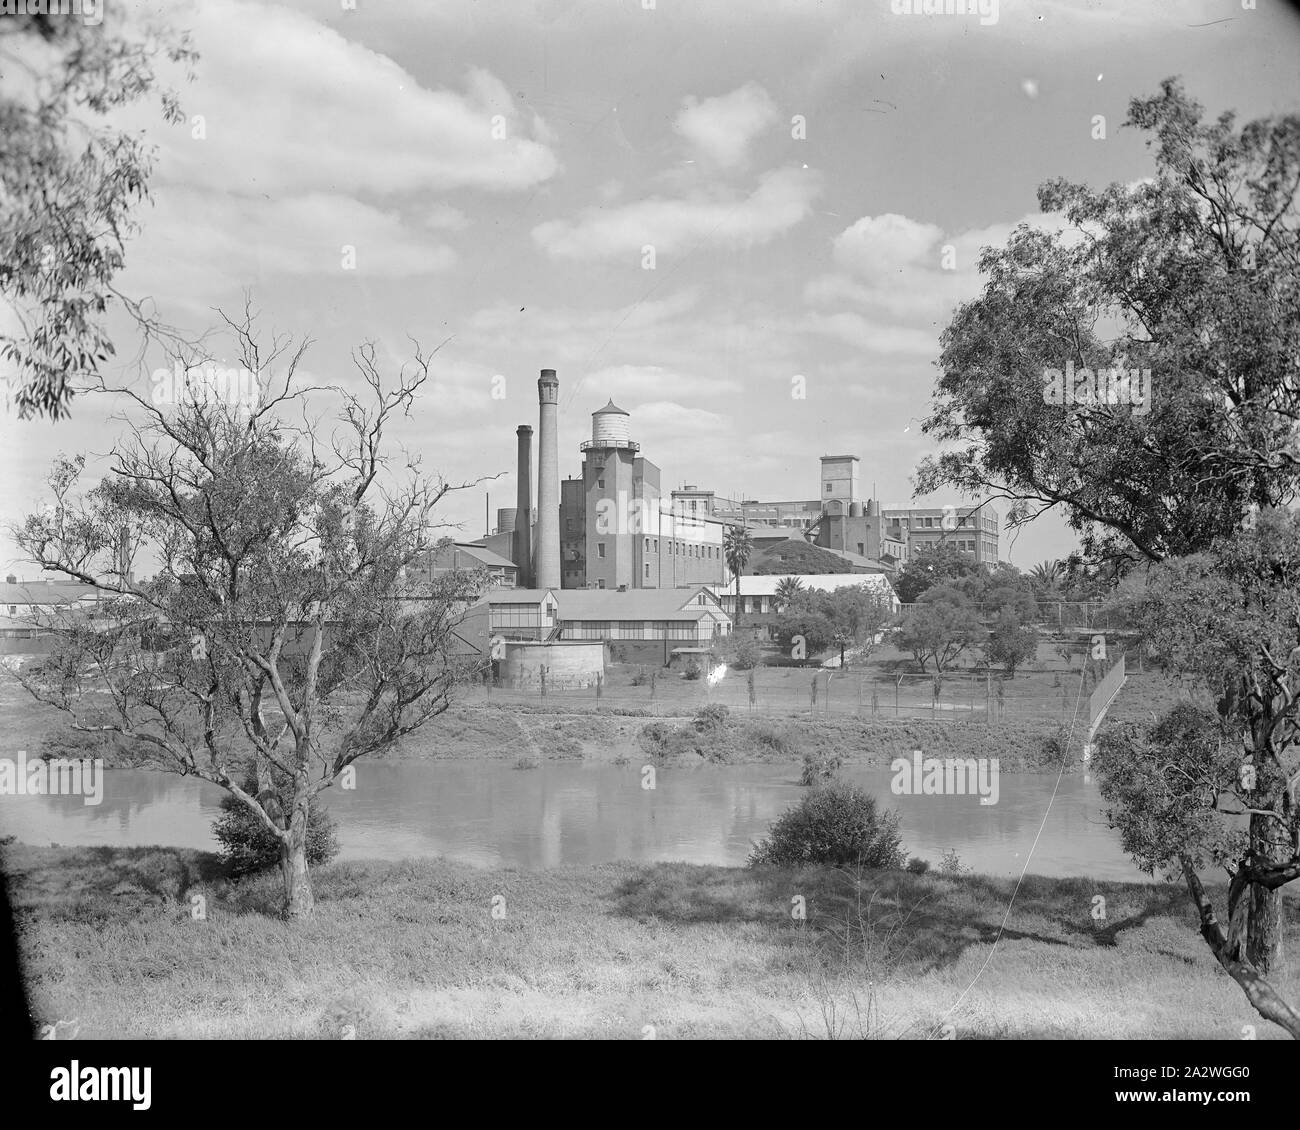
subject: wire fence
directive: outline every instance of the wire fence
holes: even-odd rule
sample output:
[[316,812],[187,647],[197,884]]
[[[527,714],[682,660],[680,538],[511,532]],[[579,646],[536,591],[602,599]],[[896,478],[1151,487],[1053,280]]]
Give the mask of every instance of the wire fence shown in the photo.
[[[1059,631],[1123,630],[1131,627],[1128,610],[1095,602],[1039,601],[1034,604],[1033,624]],[[1004,605],[977,601],[973,606],[982,620],[993,620]],[[900,614],[922,606],[915,603],[899,604]]]
[[1068,722],[1078,709],[1087,709],[1089,686],[1081,688],[1079,671],[1007,682],[989,673],[948,673],[937,680],[930,674],[882,675],[878,672],[806,670],[792,677],[787,670],[757,668],[752,671],[731,671],[718,681],[685,679],[675,672],[650,671],[636,686],[604,680],[579,688],[537,685],[523,690],[481,684],[467,688],[459,697],[465,702],[538,706],[556,710],[628,709],[653,715],[685,715],[711,704],[722,704],[734,712],[792,716],[850,716],[996,724],[1003,719]]

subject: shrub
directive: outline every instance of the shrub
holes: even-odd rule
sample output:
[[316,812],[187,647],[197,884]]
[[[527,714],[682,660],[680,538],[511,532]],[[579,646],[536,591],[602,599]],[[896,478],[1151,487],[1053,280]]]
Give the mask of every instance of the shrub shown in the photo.
[[940,874],[950,877],[958,877],[970,873],[973,869],[962,864],[955,848],[949,847],[944,853],[937,869]]
[[760,664],[762,656],[762,649],[758,642],[750,635],[742,635],[735,639],[731,648],[731,665],[738,670],[752,670]]
[[[219,853],[229,867],[232,879],[280,866],[280,843],[258,818],[235,796],[227,793],[220,802],[221,814],[213,820],[213,833],[220,845]],[[311,799],[308,816],[306,854],[309,867],[323,865],[336,856],[339,850],[334,821],[315,797]],[[257,793],[256,776],[248,776],[241,786],[249,793]],[[286,808],[290,797],[288,788],[280,787],[280,801]]]
[[854,865],[871,868],[902,868],[904,861],[896,813],[878,811],[876,799],[858,786],[835,783],[814,790],[774,822],[767,838],[755,846],[748,861],[750,866],[815,864]]
[[780,756],[793,756],[793,752],[788,741],[784,735],[765,727],[757,730],[753,738],[757,744],[764,747],[773,754]]
[[930,868],[930,863],[919,857],[912,857],[907,861],[906,868],[909,873],[919,875],[927,873]]
[[698,731],[709,733],[715,733],[725,728],[729,718],[729,708],[723,704],[710,704],[698,709],[694,716],[694,725]]
[[682,673],[683,678],[690,680],[699,680],[703,675],[703,667],[699,661],[695,659],[691,659],[684,667]]
[[804,755],[800,784],[807,786],[815,786],[832,781],[837,775],[843,764],[843,755],[836,753],[808,753]]

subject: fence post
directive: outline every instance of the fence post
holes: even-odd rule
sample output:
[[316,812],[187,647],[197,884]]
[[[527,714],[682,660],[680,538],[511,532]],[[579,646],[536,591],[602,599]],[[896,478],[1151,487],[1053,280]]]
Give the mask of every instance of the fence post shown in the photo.
[[895,698],[896,718],[899,713],[899,689],[902,679],[902,675],[900,674],[895,683]]
[[654,701],[656,696],[656,688],[658,669],[652,671],[650,677],[650,697],[651,701]]
[[541,666],[539,670],[540,672],[540,696],[543,700],[547,695],[547,670],[546,666]]
[[598,700],[602,697],[603,687],[603,673],[597,673],[595,688],[596,688],[596,699]]
[[817,676],[814,672],[810,686],[810,711],[815,713],[815,709],[817,701]]
[[877,716],[879,703],[878,702],[878,690],[873,682],[871,707],[873,720]]
[[755,708],[756,704],[755,670],[751,668],[747,677],[748,700],[749,708],[751,711]]

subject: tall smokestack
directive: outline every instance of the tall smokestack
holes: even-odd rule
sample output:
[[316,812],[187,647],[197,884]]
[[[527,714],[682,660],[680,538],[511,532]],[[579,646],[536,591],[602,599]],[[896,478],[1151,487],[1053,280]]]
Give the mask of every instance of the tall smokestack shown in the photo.
[[537,524],[536,565],[534,587],[559,589],[561,584],[559,515],[558,442],[558,381],[554,369],[543,369],[538,382],[539,408],[538,520]]
[[521,588],[532,588],[531,522],[527,519],[532,509],[532,426],[524,424],[517,427],[518,445],[517,468],[517,516],[513,532],[513,558],[518,574],[517,585]]

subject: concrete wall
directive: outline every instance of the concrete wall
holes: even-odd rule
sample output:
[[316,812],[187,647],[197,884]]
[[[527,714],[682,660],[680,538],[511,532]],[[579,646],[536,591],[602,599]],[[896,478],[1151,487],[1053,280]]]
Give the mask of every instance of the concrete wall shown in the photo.
[[517,689],[539,689],[542,667],[546,668],[547,688],[564,689],[594,687],[598,676],[605,672],[605,646],[603,641],[555,641],[544,643],[525,641],[506,641],[505,654],[500,666],[501,685]]

